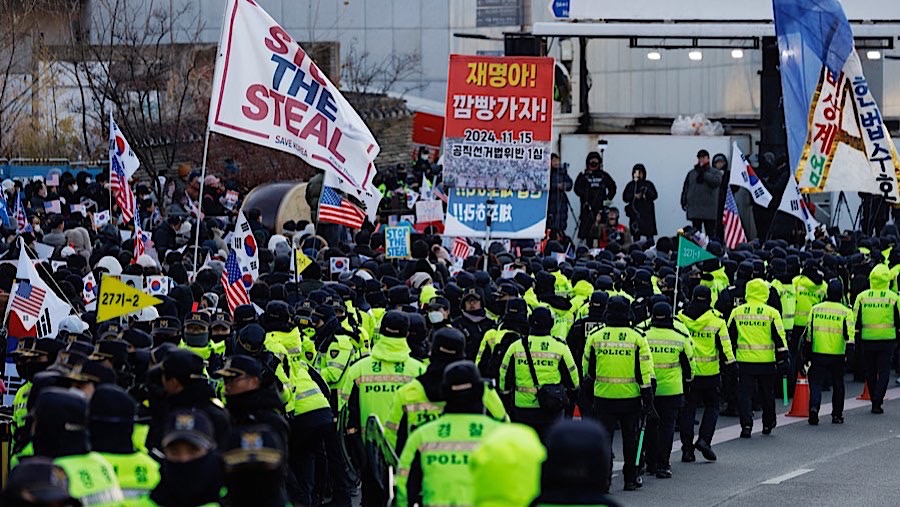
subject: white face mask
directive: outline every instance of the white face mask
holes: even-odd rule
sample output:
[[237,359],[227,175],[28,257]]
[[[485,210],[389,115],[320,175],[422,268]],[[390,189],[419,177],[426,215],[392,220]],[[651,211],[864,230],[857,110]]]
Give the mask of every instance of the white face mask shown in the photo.
[[429,321],[434,324],[439,323],[444,320],[444,317],[441,311],[432,311],[428,313],[428,315]]

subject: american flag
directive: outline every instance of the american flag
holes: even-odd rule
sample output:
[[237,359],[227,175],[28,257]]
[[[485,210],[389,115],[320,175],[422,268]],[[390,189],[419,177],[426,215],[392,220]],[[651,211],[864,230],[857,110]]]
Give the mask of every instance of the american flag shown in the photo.
[[136,205],[135,198],[118,157],[111,157],[111,163],[110,182],[111,190],[116,194],[116,203],[122,212],[123,221],[126,223],[132,220],[134,216],[134,210]]
[[331,187],[324,186],[320,198],[318,217],[319,222],[340,224],[355,229],[360,229],[366,218],[366,213],[348,200],[343,198]]
[[234,250],[229,249],[229,253],[223,270],[221,282],[224,288],[230,313],[233,315],[234,309],[238,306],[246,304],[250,304],[249,296],[241,278],[241,269],[238,263]]
[[33,286],[27,281],[18,282],[18,287],[14,295],[10,308],[17,311],[22,315],[26,315],[36,319],[39,317],[43,304],[45,293],[43,289]]
[[441,187],[441,184],[437,184],[433,186],[431,191],[433,196],[447,204],[448,202],[448,197]]
[[474,247],[470,246],[467,241],[463,238],[458,237],[454,239],[451,255],[458,259],[465,259],[474,253]]
[[18,193],[16,200],[16,213],[17,232],[20,234],[27,232],[32,232],[32,227],[27,218],[24,207],[21,200],[21,193]]
[[725,205],[723,214],[724,230],[724,238],[726,246],[730,249],[736,248],[738,244],[746,242],[747,238],[741,221],[734,196],[729,186],[727,187]]
[[144,235],[141,226],[141,221],[139,213],[139,208],[135,204],[134,211],[134,236],[133,234],[134,252],[131,264],[135,264],[138,258],[145,253]]

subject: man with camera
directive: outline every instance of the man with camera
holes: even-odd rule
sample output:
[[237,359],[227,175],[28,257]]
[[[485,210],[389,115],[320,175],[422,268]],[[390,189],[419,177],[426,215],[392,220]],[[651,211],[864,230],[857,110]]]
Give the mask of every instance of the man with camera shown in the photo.
[[[592,233],[592,228],[597,220],[597,215],[606,213],[607,208],[616,194],[617,188],[615,183],[611,176],[603,170],[603,160],[599,152],[590,152],[586,158],[586,168],[577,178],[575,184],[575,192],[581,201],[581,211],[578,238],[589,242],[593,240]],[[600,222],[605,222],[605,218],[601,218]]]

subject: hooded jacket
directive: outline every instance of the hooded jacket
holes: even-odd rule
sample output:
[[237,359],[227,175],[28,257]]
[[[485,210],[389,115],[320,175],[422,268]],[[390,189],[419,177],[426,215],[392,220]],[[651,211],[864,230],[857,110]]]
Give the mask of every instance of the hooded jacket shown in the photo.
[[793,283],[795,295],[794,327],[805,327],[807,323],[812,306],[821,302],[825,299],[827,285],[819,273],[813,273],[808,270],[804,270],[804,273],[794,279]]
[[547,453],[538,436],[531,428],[520,424],[507,424],[497,429],[487,437],[469,459],[472,479],[474,505],[481,507],[502,507],[530,505],[532,501],[540,492],[541,465]]
[[897,336],[896,327],[900,319],[897,305],[900,295],[890,290],[891,276],[890,269],[883,264],[879,264],[874,267],[869,276],[870,289],[861,292],[856,298],[853,309],[853,313],[856,317],[856,325],[859,332],[860,339],[869,343],[878,342],[892,345]]
[[[415,380],[399,388],[391,404],[390,416],[384,422],[386,439],[396,448],[397,454],[401,452],[408,436],[417,428],[440,417],[443,413],[446,402],[441,391],[441,382],[446,362],[441,364],[431,363],[424,373]],[[503,403],[497,391],[486,386],[482,399],[486,414],[498,421],[504,422],[509,420]]]
[[871,290],[881,291],[888,290],[891,282],[891,273],[889,268],[882,264],[877,264],[869,275],[870,289]]
[[736,359],[742,363],[774,363],[777,356],[787,355],[787,344],[781,316],[777,310],[766,304],[769,297],[769,288],[766,282],[760,279],[754,279],[747,282],[745,291],[746,303],[735,308],[728,319],[729,334],[736,345]]
[[766,304],[769,296],[769,289],[765,281],[758,279],[754,279],[747,282],[745,293],[745,298],[747,303]]
[[410,382],[425,371],[425,366],[419,361],[410,357],[410,349],[405,338],[399,338],[382,335],[380,339],[373,345],[371,355],[364,357],[350,366],[345,372],[338,403],[339,409],[346,405],[349,410],[348,427],[352,428],[357,425],[357,429],[364,428],[369,415],[377,415],[382,422],[387,420],[395,392],[402,386]]
[[720,357],[725,357],[726,364],[734,363],[735,359],[728,333],[726,323],[719,313],[705,305],[693,301],[688,304],[688,308],[678,314],[678,319],[687,329],[693,342],[694,355],[693,372],[695,376],[713,376],[720,373]]

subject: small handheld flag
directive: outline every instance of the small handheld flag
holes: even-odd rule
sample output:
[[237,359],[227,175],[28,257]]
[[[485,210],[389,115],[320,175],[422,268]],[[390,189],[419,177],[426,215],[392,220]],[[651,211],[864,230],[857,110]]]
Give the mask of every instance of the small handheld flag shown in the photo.
[[679,239],[677,263],[677,267],[682,267],[689,266],[695,263],[710,259],[715,259],[715,256],[682,236]]

